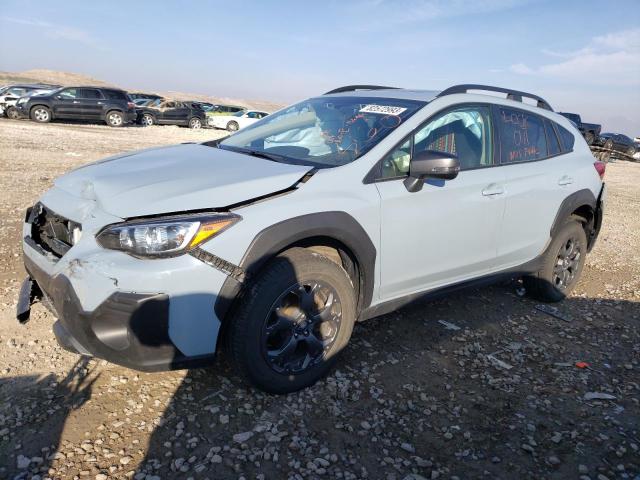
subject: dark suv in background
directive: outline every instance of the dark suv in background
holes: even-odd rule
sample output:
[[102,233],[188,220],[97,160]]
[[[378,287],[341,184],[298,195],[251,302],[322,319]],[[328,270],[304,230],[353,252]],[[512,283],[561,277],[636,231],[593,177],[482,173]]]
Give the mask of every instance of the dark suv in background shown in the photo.
[[137,116],[134,103],[125,91],[119,89],[88,86],[80,87],[66,87],[58,89],[48,94],[29,98],[16,104],[21,116],[28,117],[37,122],[46,123],[56,119],[86,120],[103,121],[113,127],[119,127],[136,120]]

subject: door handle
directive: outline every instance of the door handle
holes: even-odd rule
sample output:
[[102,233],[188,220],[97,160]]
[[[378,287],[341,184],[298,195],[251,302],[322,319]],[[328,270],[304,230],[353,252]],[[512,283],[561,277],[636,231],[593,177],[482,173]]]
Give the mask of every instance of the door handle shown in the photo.
[[104,103],[105,102],[98,101],[97,104],[99,105],[103,105]]
[[570,177],[566,175],[563,175],[558,181],[558,185],[563,186],[572,184],[574,180]]
[[493,183],[485,187],[482,191],[482,195],[485,196],[492,196],[504,194],[505,191],[503,186],[498,184]]
[[75,100],[71,103],[76,104],[80,103],[81,102]]

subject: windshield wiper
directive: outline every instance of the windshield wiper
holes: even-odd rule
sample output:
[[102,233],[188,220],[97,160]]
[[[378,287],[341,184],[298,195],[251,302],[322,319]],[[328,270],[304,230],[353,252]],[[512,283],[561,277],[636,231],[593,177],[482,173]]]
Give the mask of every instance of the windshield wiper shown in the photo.
[[238,149],[234,149],[231,151],[236,151],[237,153],[241,153],[260,158],[262,158],[276,162],[281,163],[287,163],[286,160],[287,157],[281,155],[273,154],[258,150],[255,150],[239,148]]

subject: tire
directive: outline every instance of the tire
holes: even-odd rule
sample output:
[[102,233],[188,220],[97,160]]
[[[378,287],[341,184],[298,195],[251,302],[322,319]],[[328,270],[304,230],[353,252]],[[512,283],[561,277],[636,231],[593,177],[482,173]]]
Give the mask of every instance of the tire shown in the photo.
[[19,119],[20,115],[19,112],[16,107],[12,106],[8,107],[5,113],[8,118],[11,119],[15,120]]
[[201,129],[202,127],[202,122],[200,118],[196,117],[192,117],[189,121],[188,126],[192,129]]
[[239,124],[235,121],[229,121],[226,127],[227,131],[231,132],[235,132],[239,130]]
[[51,111],[48,107],[39,105],[32,108],[30,112],[30,118],[34,121],[41,123],[46,123],[50,122],[52,118]]
[[613,148],[613,141],[610,139],[608,139],[604,144],[604,148],[608,150],[612,150]]
[[594,143],[595,137],[594,133],[592,132],[587,132],[585,135],[585,140],[588,145],[592,145]]
[[572,217],[563,226],[554,237],[544,255],[542,268],[536,274],[524,277],[524,285],[528,293],[535,299],[546,302],[557,302],[563,300],[573,290],[579,279],[584,266],[587,250],[587,238],[582,224]]
[[144,113],[140,121],[140,124],[144,126],[152,126],[156,124],[155,119],[152,114]]
[[626,152],[626,155],[630,156],[628,157],[633,157],[633,156],[636,152],[635,148],[633,147],[629,147]]
[[108,111],[106,115],[105,120],[108,126],[113,127],[122,127],[125,122],[124,115],[122,112],[113,110],[114,111]]
[[231,313],[226,333],[227,355],[243,380],[268,393],[283,394],[293,392],[312,385],[329,372],[336,361],[338,353],[346,346],[350,338],[356,316],[356,303],[353,285],[345,270],[326,257],[302,248],[294,248],[275,257],[244,290]]

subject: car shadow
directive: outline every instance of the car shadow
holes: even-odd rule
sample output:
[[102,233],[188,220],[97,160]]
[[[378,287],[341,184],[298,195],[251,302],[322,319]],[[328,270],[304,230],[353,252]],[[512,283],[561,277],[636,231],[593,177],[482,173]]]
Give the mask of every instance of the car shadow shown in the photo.
[[0,478],[24,478],[28,475],[32,475],[34,469],[46,474],[59,449],[63,430],[67,419],[72,412],[79,409],[91,398],[93,385],[98,377],[89,366],[90,358],[80,357],[62,380],[53,374],[37,376],[20,376],[0,380],[0,417],[2,424],[0,431]]

